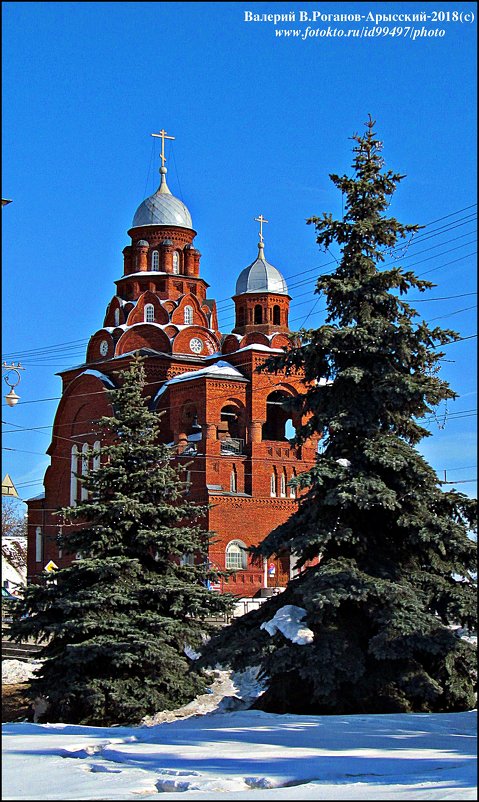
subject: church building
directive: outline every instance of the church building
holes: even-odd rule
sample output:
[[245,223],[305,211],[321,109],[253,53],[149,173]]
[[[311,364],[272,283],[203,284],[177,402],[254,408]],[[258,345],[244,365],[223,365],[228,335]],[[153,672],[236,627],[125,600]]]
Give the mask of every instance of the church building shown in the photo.
[[162,414],[161,438],[184,465],[188,498],[210,507],[204,526],[217,534],[209,556],[215,567],[233,569],[235,573],[219,587],[243,597],[270,595],[272,587],[283,587],[294,569],[287,554],[262,565],[253,565],[246,549],[258,543],[296,510],[298,500],[289,480],[314,464],[317,442],[310,441],[301,447],[293,447],[288,439],[299,420],[289,420],[281,401],[302,391],[301,378],[255,371],[266,358],[288,347],[290,295],[283,274],[265,259],[262,214],[257,219],[260,224],[258,252],[250,265],[238,271],[234,298],[235,324],[231,333],[219,332],[216,304],[200,271],[201,256],[194,243],[196,233],[189,210],[168,188],[164,151],[166,132],[162,131],[160,182],[157,191],[138,206],[128,233],[131,242],[123,249],[123,268],[100,328],[90,337],[84,364],[60,372],[62,391],[48,451],[51,461],[44,478],[44,494],[28,502],[28,579],[33,582],[51,561],[57,567],[67,566],[73,557],[62,552],[57,541],[63,525],[55,511],[82,499],[81,475],[97,467],[102,456],[96,420],[111,413],[107,391],[117,386],[118,372],[127,368],[134,353],[144,355],[150,408]]

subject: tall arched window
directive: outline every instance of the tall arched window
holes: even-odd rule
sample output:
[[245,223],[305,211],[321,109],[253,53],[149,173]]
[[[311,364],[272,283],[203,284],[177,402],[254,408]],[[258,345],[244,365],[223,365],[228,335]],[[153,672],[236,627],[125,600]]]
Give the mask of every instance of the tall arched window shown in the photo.
[[277,496],[277,476],[276,469],[273,469],[270,479],[270,495],[273,497]]
[[100,449],[101,445],[99,440],[94,442],[93,449],[92,466],[92,470],[95,471],[99,469],[100,465]]
[[[88,453],[89,451],[89,447],[88,443],[84,443],[82,447],[82,478],[88,476],[89,461],[89,457]],[[88,493],[82,481],[81,492],[81,500],[86,500],[88,497]]]
[[70,505],[72,506],[76,505],[77,497],[77,484],[78,462],[78,449],[77,445],[73,445],[71,453],[71,471],[70,494]]
[[242,306],[238,308],[238,320],[237,322],[238,326],[244,326],[245,324],[245,308],[246,307]]
[[184,311],[184,324],[189,325],[193,324],[193,308],[190,306],[185,306]]
[[280,496],[282,497],[286,497],[286,472],[284,468],[283,470],[280,479]]
[[151,269],[155,271],[159,270],[159,254],[156,250],[152,252],[151,263]]
[[179,274],[179,255],[177,251],[173,251],[172,266],[172,270],[174,274]]
[[[296,490],[296,486],[291,486],[290,489],[290,498],[296,498],[297,493]],[[296,471],[297,470],[293,469],[292,477],[290,478],[295,479],[296,477]]]
[[37,526],[35,532],[35,559],[37,563],[42,562],[43,556],[43,536],[41,527]]
[[237,475],[236,468],[233,464],[232,470],[230,476],[230,492],[237,492]]
[[254,323],[257,324],[262,324],[263,320],[263,310],[261,305],[257,304],[254,308]]
[[273,324],[278,325],[280,325],[281,322],[280,309],[279,305],[274,305],[273,308]]
[[114,324],[115,326],[119,326],[120,322],[120,312],[119,308],[116,308],[114,314]]
[[226,548],[225,561],[226,569],[239,570],[243,570],[247,568],[247,557],[245,544],[238,540],[229,542]]
[[146,304],[144,308],[144,321],[147,322],[151,322],[151,323],[155,322],[155,312],[153,304]]

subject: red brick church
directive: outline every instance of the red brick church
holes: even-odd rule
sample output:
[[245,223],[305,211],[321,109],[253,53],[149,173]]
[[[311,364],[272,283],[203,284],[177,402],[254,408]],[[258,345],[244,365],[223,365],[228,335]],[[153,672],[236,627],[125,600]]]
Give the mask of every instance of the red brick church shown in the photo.
[[238,274],[234,298],[235,324],[232,333],[222,334],[218,329],[216,301],[208,296],[209,285],[200,274],[200,254],[193,243],[196,235],[188,208],[168,189],[164,153],[165,134],[162,130],[160,184],[156,192],[139,205],[127,234],[131,241],[123,250],[123,272],[116,282],[116,290],[107,307],[103,325],[90,338],[84,364],[61,372],[62,394],[54,422],[51,444],[47,452],[52,459],[44,477],[44,494],[29,501],[28,577],[31,582],[51,560],[58,568],[67,565],[72,558],[62,553],[56,540],[62,525],[54,511],[79,501],[82,493],[81,474],[91,469],[102,454],[88,458],[87,451],[100,448],[94,420],[111,413],[106,391],[116,385],[116,372],[127,368],[134,352],[144,354],[150,407],[163,413],[162,435],[165,443],[171,443],[178,460],[188,462],[187,487],[191,499],[210,506],[206,527],[218,534],[209,556],[217,567],[236,569],[225,588],[243,598],[269,594],[265,588],[285,586],[292,568],[287,557],[253,567],[244,548],[257,543],[296,509],[297,500],[288,480],[314,463],[316,442],[293,448],[286,436],[292,434],[280,401],[301,391],[300,378],[255,372],[259,364],[288,345],[288,318],[290,298],[283,275],[265,259],[261,217],[257,257]]

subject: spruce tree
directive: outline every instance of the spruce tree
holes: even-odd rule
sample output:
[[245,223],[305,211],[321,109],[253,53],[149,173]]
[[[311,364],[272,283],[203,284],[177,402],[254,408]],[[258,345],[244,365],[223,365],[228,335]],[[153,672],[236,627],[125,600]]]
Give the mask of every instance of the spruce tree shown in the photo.
[[[311,218],[322,250],[337,244],[342,254],[337,269],[318,278],[316,291],[326,299],[327,322],[315,330],[303,331],[285,354],[270,359],[265,370],[304,371],[305,389],[289,406],[306,421],[295,435],[298,445],[315,434],[322,438],[315,465],[296,480],[303,489],[297,512],[265,538],[255,552],[261,558],[287,551],[296,556],[301,573],[287,585],[286,590],[212,640],[205,654],[236,666],[258,663],[268,686],[256,706],[277,713],[379,713],[421,711],[459,711],[474,707],[475,647],[457,635],[458,625],[473,631],[476,625],[475,543],[470,535],[475,521],[475,501],[454,490],[444,492],[434,471],[415,447],[429,433],[423,421],[441,401],[456,395],[438,373],[442,346],[458,339],[456,332],[429,327],[402,297],[411,289],[422,293],[435,286],[399,266],[383,265],[398,241],[412,237],[418,226],[402,224],[386,214],[391,196],[404,176],[383,169],[382,148],[370,117],[364,135],[354,135],[353,176],[329,176],[345,198],[344,219],[336,220],[329,214]],[[304,609],[304,623],[314,635],[310,643],[297,645],[278,631],[271,637],[261,625],[288,603]]]
[[231,608],[231,597],[208,590],[207,582],[219,578],[208,564],[208,546],[212,534],[200,527],[207,508],[194,504],[185,497],[184,467],[175,464],[173,451],[158,440],[161,423],[156,413],[148,411],[143,394],[145,371],[140,358],[136,358],[121,375],[119,388],[108,391],[113,413],[99,422],[103,435],[100,464],[83,482],[89,497],[62,511],[71,526],[61,545],[77,557],[71,565],[28,587],[12,632],[17,640],[29,636],[48,641],[40,655],[45,661],[29,689],[32,698],[45,697],[48,703],[47,720],[100,725],[138,723],[143,716],[184,704],[206,689],[208,679],[185,653],[185,645],[196,650],[213,627],[207,619],[222,614]]

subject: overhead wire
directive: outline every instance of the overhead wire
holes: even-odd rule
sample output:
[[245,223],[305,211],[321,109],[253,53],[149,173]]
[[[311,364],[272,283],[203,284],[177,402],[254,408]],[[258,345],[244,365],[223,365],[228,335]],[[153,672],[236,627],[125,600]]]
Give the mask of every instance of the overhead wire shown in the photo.
[[[84,338],[77,340],[69,341],[65,343],[61,343],[50,346],[46,346],[38,349],[31,349],[27,351],[5,353],[3,356],[4,359],[21,358],[34,354],[38,356],[47,354],[50,352],[58,355],[60,349],[63,351],[77,348],[89,341],[89,338]],[[324,265],[317,265],[307,270],[302,270],[297,273],[291,274],[290,278],[297,275],[305,276],[305,273],[320,269],[328,265],[334,264],[334,262],[329,262]],[[435,222],[454,216],[460,212],[454,212],[437,219],[426,225],[430,225]],[[312,278],[297,283],[291,286],[291,288],[315,280],[313,276]],[[438,247],[454,240],[448,240],[445,242],[439,243],[431,249]],[[217,302],[218,304],[224,301],[229,301],[232,299],[226,298]],[[443,229],[448,227],[442,227],[436,231],[443,234]],[[434,232],[430,232],[426,237],[435,236]],[[476,205],[475,203],[470,206],[464,207],[466,210]],[[420,239],[420,236],[416,236],[415,243]],[[429,249],[418,253],[426,253]],[[468,236],[468,233],[460,236]],[[404,258],[411,258],[409,255]],[[333,260],[337,261],[336,256]],[[403,247],[402,245],[397,247],[399,248]],[[412,254],[413,255],[417,256],[419,254]],[[465,221],[469,223],[473,221]],[[444,254],[436,254],[438,256]],[[454,222],[458,225],[457,221]],[[219,308],[218,311],[222,311]]]

